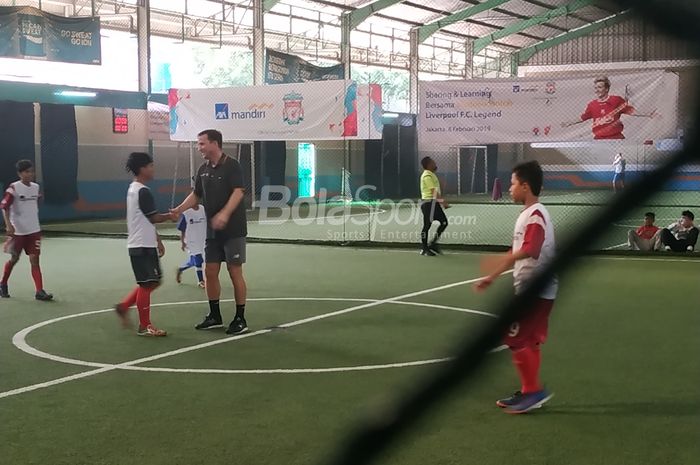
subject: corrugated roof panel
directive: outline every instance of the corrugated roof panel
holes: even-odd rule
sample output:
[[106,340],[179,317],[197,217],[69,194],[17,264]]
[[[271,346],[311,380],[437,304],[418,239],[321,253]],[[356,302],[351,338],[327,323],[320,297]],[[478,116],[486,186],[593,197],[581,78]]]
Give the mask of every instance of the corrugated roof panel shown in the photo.
[[492,28],[465,22],[460,22],[443,29],[445,32],[449,32],[467,35],[473,37],[479,37],[493,32],[497,29]]
[[404,19],[408,21],[423,23],[429,22],[435,19],[443,17],[442,15],[436,14],[427,10],[399,3],[385,9],[381,10],[381,14],[392,17]]
[[338,3],[347,6],[356,7],[360,7],[371,2],[371,0],[347,0],[337,1],[337,0],[332,3]]
[[417,3],[422,3],[434,9],[446,12],[447,13],[454,12],[473,6],[468,2],[460,0],[432,0],[420,2],[421,1],[413,0]]
[[550,24],[560,27],[560,28],[569,30],[584,26],[589,22],[578,19],[571,16],[565,16],[563,17],[555,18],[547,22]]
[[593,22],[609,16],[614,13],[610,12],[594,6],[587,6],[577,11],[576,15],[585,19],[589,21],[589,22]]
[[529,17],[537,15],[547,11],[549,11],[549,9],[521,0],[510,0],[510,1],[498,7],[500,8],[516,14]]
[[505,44],[510,46],[519,48],[526,47],[540,41],[519,35],[513,35],[499,40],[498,42]]
[[554,28],[544,25],[538,25],[527,28],[521,32],[529,35],[539,36],[537,37],[547,38],[555,36],[564,33],[559,29]]

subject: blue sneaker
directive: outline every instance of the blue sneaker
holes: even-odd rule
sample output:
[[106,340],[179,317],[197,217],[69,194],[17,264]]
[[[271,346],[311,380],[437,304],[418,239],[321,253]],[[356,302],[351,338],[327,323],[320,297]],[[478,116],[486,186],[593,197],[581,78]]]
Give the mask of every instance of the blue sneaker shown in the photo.
[[517,391],[511,396],[506,398],[500,399],[496,401],[496,405],[501,408],[505,408],[510,407],[519,403],[522,397],[521,391]]
[[0,298],[10,298],[10,296],[7,285],[0,285]]
[[521,395],[518,402],[506,408],[505,407],[505,412],[511,414],[519,414],[526,413],[534,409],[539,408],[552,398],[554,394],[543,388],[542,390]]

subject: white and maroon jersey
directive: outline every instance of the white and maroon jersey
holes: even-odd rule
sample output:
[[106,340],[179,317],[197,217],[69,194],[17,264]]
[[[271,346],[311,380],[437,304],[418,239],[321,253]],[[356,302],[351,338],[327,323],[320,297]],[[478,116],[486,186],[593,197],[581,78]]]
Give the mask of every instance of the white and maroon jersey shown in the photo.
[[9,215],[10,221],[15,230],[15,234],[21,236],[37,233],[41,231],[38,212],[38,202],[41,197],[39,185],[33,182],[28,185],[18,181],[9,185],[5,192],[0,208],[9,210]]
[[149,188],[141,183],[135,181],[130,184],[127,194],[127,225],[128,233],[127,246],[129,249],[136,248],[157,248],[157,233],[155,225],[151,223],[149,217],[157,213],[154,198]]
[[[535,278],[537,273],[545,267],[555,257],[555,244],[554,229],[548,212],[541,203],[536,203],[523,211],[518,218],[514,230],[512,251],[525,250],[530,257],[516,262],[514,268],[514,282],[516,294],[520,292]],[[546,299],[555,299],[558,288],[558,280],[554,278],[540,294],[540,297]]]

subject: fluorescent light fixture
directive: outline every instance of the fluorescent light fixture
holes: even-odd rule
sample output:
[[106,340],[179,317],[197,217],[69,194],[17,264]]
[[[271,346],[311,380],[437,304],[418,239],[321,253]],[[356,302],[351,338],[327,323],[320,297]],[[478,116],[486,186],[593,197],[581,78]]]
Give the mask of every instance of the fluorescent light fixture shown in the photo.
[[74,97],[93,98],[97,96],[97,92],[74,91],[64,90],[60,91],[54,93],[54,95],[64,97]]
[[398,118],[400,115],[397,113],[385,112],[384,114],[383,112],[383,117],[388,118],[395,119],[393,118]]

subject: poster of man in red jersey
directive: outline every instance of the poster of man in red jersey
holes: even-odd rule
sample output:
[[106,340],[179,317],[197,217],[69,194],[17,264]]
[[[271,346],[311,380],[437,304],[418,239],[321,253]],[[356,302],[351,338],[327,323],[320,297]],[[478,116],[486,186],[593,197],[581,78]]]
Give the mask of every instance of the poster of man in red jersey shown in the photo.
[[634,106],[629,102],[629,86],[625,87],[625,97],[610,94],[611,82],[607,76],[601,76],[594,79],[594,90],[596,98],[588,103],[579,120],[562,123],[562,127],[569,127],[592,119],[592,132],[595,140],[606,140],[625,139],[623,132],[624,126],[621,120],[622,115],[633,117],[653,118],[661,116],[654,110],[647,114],[638,113]]

